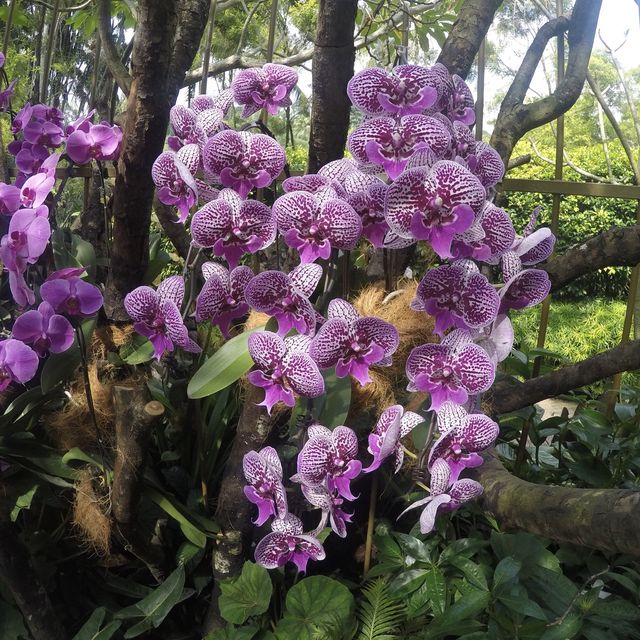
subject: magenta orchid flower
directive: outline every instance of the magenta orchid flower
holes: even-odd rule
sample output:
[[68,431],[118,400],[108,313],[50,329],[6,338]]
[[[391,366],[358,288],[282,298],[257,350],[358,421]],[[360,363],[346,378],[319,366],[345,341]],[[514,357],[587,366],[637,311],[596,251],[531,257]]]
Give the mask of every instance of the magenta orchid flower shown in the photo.
[[340,537],[345,538],[347,534],[346,524],[350,522],[353,515],[343,511],[342,506],[345,501],[340,495],[335,492],[329,492],[327,488],[323,485],[313,487],[303,484],[301,488],[302,492],[309,503],[313,506],[321,509],[322,513],[320,521],[314,532],[318,535],[326,526],[328,520],[333,531]]
[[551,282],[546,271],[539,269],[523,269],[519,257],[513,252],[506,252],[501,259],[502,270],[505,283],[499,292],[500,302],[499,313],[504,313],[510,309],[518,310],[537,305],[549,294],[551,287]]
[[0,183],[0,215],[11,215],[21,207],[21,196],[20,189],[11,184]]
[[[57,124],[48,120],[43,120],[37,117],[32,117],[24,127],[23,131],[25,140],[31,144],[54,148],[60,146],[64,139],[64,130]],[[35,110],[38,105],[34,106],[33,116],[35,116]]]
[[264,107],[270,115],[276,115],[279,109],[290,105],[291,101],[289,96],[298,79],[298,73],[293,69],[282,64],[268,63],[261,68],[250,68],[239,71],[233,81],[231,86],[234,98],[236,103],[243,106],[242,117],[246,118]]
[[367,115],[372,116],[383,115],[387,113],[397,116],[419,114],[434,105],[438,97],[438,91],[436,87],[437,79],[428,68],[412,65],[400,65],[389,71],[379,68],[368,68],[354,75],[347,85],[347,92],[354,106]]
[[385,236],[390,230],[384,214],[386,191],[387,193],[387,185],[378,179],[374,177],[375,182],[371,183],[365,190],[357,192],[347,196],[347,201],[361,218],[362,226],[362,233],[371,243],[376,248],[383,248]]
[[421,115],[409,115],[396,119],[388,117],[379,117],[366,120],[349,136],[347,146],[352,155],[363,165],[373,164],[382,167],[391,180],[396,180],[405,168],[411,156],[420,149],[429,149],[435,154],[441,157],[450,145],[451,139],[449,132],[439,121],[432,117]]
[[40,288],[40,293],[43,300],[51,305],[56,313],[77,318],[87,318],[96,314],[103,305],[103,296],[98,287],[83,280],[80,276],[85,270],[83,266],[78,268],[67,268],[50,274]]
[[34,350],[40,357],[44,357],[49,353],[61,353],[70,348],[74,340],[74,330],[68,319],[61,315],[56,314],[52,306],[47,302],[42,302],[36,310],[29,310],[17,318],[12,329],[12,337],[16,339],[31,345]]
[[51,191],[55,183],[55,177],[50,177],[45,173],[36,173],[25,181],[20,190],[20,198],[22,206],[26,208],[36,208],[43,204]]
[[153,346],[155,358],[159,361],[164,353],[173,351],[175,344],[188,352],[197,353],[201,351],[200,347],[189,337],[187,328],[184,324],[180,311],[183,302],[185,285],[182,276],[171,276],[160,283],[155,291],[149,286],[140,286],[125,296],[124,306],[128,314],[134,322],[134,329],[139,333],[149,339]]
[[278,322],[278,335],[285,336],[293,327],[301,334],[314,336],[316,328],[316,313],[309,300],[322,276],[322,266],[313,263],[298,266],[289,274],[285,274],[279,271],[265,271],[255,276],[247,286],[245,290],[245,299],[252,308],[276,318]]
[[19,340],[10,338],[0,341],[0,391],[4,391],[12,382],[25,383],[32,379],[36,374],[39,364],[39,359],[37,354],[28,346]]
[[245,198],[253,188],[263,188],[271,184],[283,170],[286,161],[284,149],[272,138],[263,134],[255,134],[225,130],[210,138],[204,146],[203,157],[205,169],[217,177],[222,185],[233,189],[238,192],[241,198]]
[[423,499],[417,501],[401,513],[399,517],[413,509],[426,505],[420,517],[420,530],[422,534],[429,534],[435,527],[435,521],[438,511],[444,512],[456,510],[464,503],[475,499],[483,493],[482,485],[471,479],[463,479],[450,483],[450,468],[446,461],[437,458],[431,468],[430,495]]
[[266,535],[257,545],[255,551],[255,559],[258,564],[268,569],[274,569],[283,566],[291,561],[295,564],[299,572],[304,573],[309,559],[316,561],[322,560],[326,557],[324,549],[318,539],[312,535],[303,533],[303,525],[299,518],[290,513],[284,519],[276,519],[271,523],[272,532]]
[[363,473],[369,473],[379,468],[385,459],[394,454],[394,473],[400,471],[404,458],[404,451],[400,441],[407,435],[419,424],[424,422],[424,418],[418,414],[410,411],[405,411],[401,405],[393,405],[383,411],[373,431],[368,438],[368,451],[373,455],[373,460],[369,467],[363,469]]
[[183,105],[174,105],[170,111],[170,124],[174,134],[168,138],[168,144],[171,149],[176,152],[185,145],[194,144],[201,148],[203,147],[207,139],[207,135],[198,120],[198,114],[193,110]]
[[309,263],[321,258],[326,259],[330,256],[332,248],[347,250],[354,249],[362,230],[362,224],[359,216],[347,202],[337,197],[333,189],[329,188],[313,194],[303,191],[286,193],[274,202],[273,211],[278,227],[287,245],[299,251],[301,263]]
[[26,175],[30,175],[36,173],[43,163],[49,156],[49,151],[42,145],[29,143],[23,140],[20,145],[15,147],[16,153],[16,166],[20,172]]
[[165,152],[158,156],[152,167],[152,178],[158,190],[158,199],[164,204],[177,206],[179,213],[179,222],[184,223],[188,217],[190,209],[197,201],[198,195],[195,181],[188,169],[175,153]]
[[102,161],[115,160],[118,156],[122,139],[122,132],[119,126],[103,123],[95,125],[91,124],[88,131],[77,129],[70,134],[66,143],[66,152],[75,164],[86,164],[92,159]]
[[427,344],[414,348],[407,359],[406,372],[410,382],[406,389],[410,391],[421,391],[431,393],[431,410],[437,411],[444,401],[450,400],[463,405],[471,395],[476,395],[488,390],[493,383],[495,376],[495,365],[487,353],[479,346],[470,342],[471,338],[467,331],[457,329],[447,335],[441,344]]
[[336,376],[340,378],[352,375],[362,386],[370,383],[369,369],[370,365],[387,366],[391,365],[391,357],[399,345],[399,334],[394,326],[378,318],[372,317],[361,317],[354,307],[344,300],[337,298],[329,302],[326,322],[321,327],[311,343],[310,354],[320,368],[335,367]]
[[96,112],[96,109],[91,109],[88,113],[79,117],[74,121],[69,124],[65,127],[65,134],[68,136],[75,131],[78,130],[84,131],[85,133],[89,131],[92,124],[93,124],[92,119]]
[[356,459],[358,451],[358,441],[355,432],[346,426],[337,426],[333,431],[321,425],[315,424],[310,427],[308,431],[309,439],[300,452],[297,459],[297,473],[290,479],[311,487],[316,487],[323,485],[331,492],[337,491],[339,495],[349,500],[356,500],[350,489],[350,482],[360,474],[362,469],[362,463]]
[[214,255],[224,257],[232,269],[236,266],[244,253],[254,253],[271,245],[276,235],[276,225],[272,211],[267,205],[256,200],[243,200],[233,189],[222,189],[215,200],[210,201],[194,214],[191,226],[193,241],[199,246],[213,249]]
[[426,274],[418,286],[415,299],[411,303],[412,309],[425,311],[436,318],[434,332],[441,337],[447,329],[451,327],[477,329],[486,326],[495,320],[500,303],[498,294],[493,286],[472,261],[464,260],[430,269]]
[[391,229],[401,236],[415,238],[419,240],[428,240],[436,253],[442,258],[451,258],[451,244],[455,235],[462,233],[469,228],[484,205],[486,196],[484,188],[476,177],[458,163],[446,160],[437,162],[430,169],[418,168],[408,170],[388,188],[386,200],[386,217]]
[[467,83],[459,76],[454,73],[451,77],[452,83],[452,89],[450,95],[449,102],[445,111],[445,115],[453,122],[458,121],[466,125],[472,125],[475,121],[474,100]]
[[6,111],[10,104],[14,91],[17,80],[15,79],[7,86],[6,90],[0,91],[0,112]]
[[324,380],[316,364],[304,348],[309,344],[301,340],[301,335],[283,339],[272,332],[262,331],[250,334],[248,344],[250,354],[257,368],[248,374],[248,380],[254,385],[264,389],[265,397],[259,406],[265,406],[269,415],[274,404],[281,401],[291,408],[295,405],[294,393],[303,397],[316,398],[324,393]]
[[246,316],[250,308],[245,299],[245,290],[247,285],[255,275],[249,267],[240,266],[230,271],[218,263],[207,262],[202,265],[202,272],[206,282],[196,300],[196,306],[195,317],[197,322],[208,320],[214,325],[218,326],[224,337],[229,339],[230,333],[230,325],[233,320]]
[[51,122],[59,127],[64,127],[64,114],[59,108],[41,103],[33,105],[33,117],[39,120]]
[[499,428],[497,424],[484,414],[469,414],[461,407],[453,405],[449,402],[445,402],[438,411],[438,422],[443,421],[447,426],[447,431],[441,435],[430,451],[427,465],[430,472],[435,461],[442,458],[450,467],[450,482],[455,483],[464,469],[479,467],[483,462],[483,458],[478,454],[494,444],[499,434]]
[[15,116],[12,121],[11,126],[11,130],[14,135],[20,133],[31,118],[33,110],[33,108],[29,101],[22,108]]
[[283,476],[282,466],[276,451],[271,447],[265,447],[258,452],[250,451],[243,457],[243,472],[248,485],[244,487],[244,493],[247,499],[258,507],[258,517],[253,523],[257,526],[261,526],[272,516],[277,516],[281,519],[287,516],[288,510],[286,492],[282,482]]

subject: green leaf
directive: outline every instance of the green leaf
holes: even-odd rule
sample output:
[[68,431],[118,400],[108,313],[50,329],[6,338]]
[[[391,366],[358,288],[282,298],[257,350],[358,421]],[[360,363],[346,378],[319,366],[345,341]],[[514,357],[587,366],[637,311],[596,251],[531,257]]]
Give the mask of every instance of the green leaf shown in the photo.
[[449,557],[447,561],[450,564],[460,571],[461,571],[470,584],[480,589],[486,590],[488,587],[486,578],[482,569],[479,565],[468,559],[463,557]]
[[624,600],[618,598],[610,597],[603,600],[599,600],[592,609],[592,613],[595,615],[612,618],[613,620],[640,621],[640,608],[636,605]]
[[128,364],[135,365],[143,364],[153,359],[154,355],[154,348],[152,344],[148,339],[144,339],[141,345],[135,348],[132,352],[125,356],[121,354],[121,358]]
[[574,614],[570,614],[558,625],[549,626],[547,630],[542,636],[540,640],[570,640],[576,637],[582,626],[583,622],[581,618]]
[[106,614],[106,610],[103,606],[94,610],[89,619],[71,640],[109,640],[121,626],[122,622],[118,619],[108,624],[101,630],[101,627]]
[[354,599],[348,588],[339,582],[324,576],[314,576],[304,579],[290,589],[286,599],[286,611],[284,616],[277,626],[275,632],[278,640],[314,640],[319,637],[334,638],[340,638],[352,618],[354,607]]
[[271,597],[272,589],[271,579],[266,569],[252,562],[248,561],[244,563],[241,575],[234,579],[225,580],[220,583],[221,594],[219,600],[220,613],[226,621],[236,624],[243,624],[250,616],[262,614],[268,609]]
[[404,597],[416,590],[422,585],[426,577],[428,570],[426,569],[412,569],[401,573],[391,581],[390,586],[391,591],[399,597]]
[[437,566],[432,566],[427,572],[425,578],[425,585],[428,591],[434,614],[439,615],[444,613],[447,603],[447,589],[445,579],[443,574]]
[[90,278],[95,278],[96,254],[93,245],[67,229],[58,229],[52,232],[51,242],[56,269],[61,269],[69,267],[85,267]]
[[234,627],[233,625],[229,625],[224,629],[218,630],[206,636],[203,640],[251,640],[259,630],[259,628],[255,626],[250,626]]
[[519,585],[517,585],[507,592],[501,592],[498,598],[506,607],[515,612],[520,614],[544,621],[548,621],[548,617],[539,605],[534,601],[529,598],[526,589]]
[[351,401],[351,378],[348,376],[341,378],[336,377],[334,368],[321,372],[325,381],[325,394],[314,401],[313,415],[319,423],[326,426],[331,429],[337,426],[344,425],[349,409]]
[[491,595],[488,591],[480,590],[473,590],[462,596],[440,616],[436,616],[431,626],[436,628],[444,626],[455,622],[459,622],[478,615],[481,612],[487,607],[490,601]]
[[357,616],[360,621],[360,629],[356,640],[388,640],[397,636],[391,635],[398,629],[403,619],[404,605],[391,590],[387,578],[379,578],[368,583],[362,590],[363,598],[358,607]]
[[31,488],[21,495],[16,499],[15,503],[10,515],[12,522],[15,522],[21,510],[26,509],[26,510],[30,509],[32,501],[39,486],[38,484],[34,484]]
[[[253,361],[248,351],[248,339],[253,331],[243,333],[229,340],[209,358],[205,362],[196,372],[188,384],[187,393],[189,398],[194,399],[203,398],[213,394],[227,387],[235,382],[251,368]],[[263,327],[255,330],[256,331],[263,330]]]
[[501,588],[516,579],[522,568],[522,563],[511,556],[507,556],[500,561],[496,567],[494,574],[493,587],[494,593],[499,593]]

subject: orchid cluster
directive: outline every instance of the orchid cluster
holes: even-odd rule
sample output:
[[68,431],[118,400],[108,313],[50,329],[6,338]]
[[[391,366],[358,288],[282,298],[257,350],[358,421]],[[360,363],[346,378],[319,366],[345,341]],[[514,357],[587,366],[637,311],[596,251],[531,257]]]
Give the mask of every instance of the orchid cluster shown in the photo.
[[[14,138],[7,148],[14,157],[17,172],[14,184],[0,183],[0,214],[5,232],[0,239],[0,259],[8,275],[9,286],[14,301],[23,312],[14,322],[10,337],[0,341],[0,391],[13,382],[23,384],[35,377],[41,360],[51,353],[61,353],[70,348],[74,340],[74,328],[80,320],[94,315],[102,306],[103,299],[99,289],[83,280],[84,267],[62,269],[51,273],[42,281],[42,270],[30,268],[38,263],[48,247],[52,231],[49,218],[57,166],[64,152],[71,161],[82,164],[92,158],[103,160],[116,159],[122,137],[120,129],[104,123],[92,125],[92,112],[65,127],[63,112],[49,105],[27,103],[12,117],[10,127]],[[10,111],[10,103],[16,81],[14,79],[0,95],[0,111]],[[37,308],[27,309],[36,305],[36,292],[41,300]],[[0,68],[6,58],[0,53]]]
[[[511,352],[514,334],[507,312],[539,303],[550,289],[547,273],[534,267],[550,255],[555,239],[548,229],[535,230],[537,212],[519,237],[507,213],[490,202],[505,170],[497,151],[473,136],[474,102],[467,84],[438,63],[430,68],[402,64],[392,70],[367,69],[352,77],[347,93],[364,118],[348,138],[349,158],[328,163],[317,174],[289,177],[283,181],[283,193],[269,206],[250,195],[274,182],[285,166],[285,151],[270,135],[250,133],[251,123],[236,132],[224,122],[234,100],[246,118],[263,109],[271,115],[289,104],[296,73],[276,63],[238,73],[230,89],[217,97],[199,96],[188,106],[173,107],[168,148],[155,162],[153,176],[161,202],[178,207],[180,222],[191,227],[192,251],[211,257],[201,267],[205,283],[195,300],[195,320],[217,326],[226,338],[251,310],[273,317],[278,331],[256,330],[248,337],[248,350],[254,364],[247,381],[265,392],[261,404],[270,414],[279,403],[292,408],[299,396],[310,403],[325,392],[325,371],[333,370],[337,378],[349,376],[361,386],[371,383],[370,368],[390,366],[401,339],[394,325],[375,317],[363,317],[346,299],[331,299],[325,313],[315,303],[324,274],[321,262],[356,248],[363,239],[375,248],[400,249],[425,240],[441,261],[419,282],[411,308],[433,317],[439,342],[415,346],[406,361],[407,391],[428,393],[436,441],[427,457],[426,472],[431,476],[431,494],[409,508],[425,506],[419,523],[424,534],[433,529],[436,513],[455,509],[483,492],[479,483],[459,476],[465,469],[482,463],[481,452],[496,442],[498,425],[479,411],[481,394],[492,386],[498,364]],[[309,426],[293,478],[311,507],[322,510],[318,526],[307,534],[299,517],[289,512],[281,462],[272,446],[251,452],[244,457],[245,496],[258,507],[258,527],[272,518],[271,530],[256,547],[256,561],[272,569],[292,561],[303,572],[309,560],[325,557],[318,535],[328,522],[335,533],[344,538],[350,515],[344,503],[356,499],[349,484],[362,474],[374,472],[390,457],[397,474],[406,453],[401,440],[426,418],[397,404],[384,410],[368,439],[369,466],[358,460],[358,436],[348,427]],[[151,340],[157,360],[177,346],[193,353],[200,349],[189,337],[187,318],[194,300],[184,302],[185,280],[174,275],[156,288],[140,287],[128,295],[125,304],[137,331]],[[241,263],[246,255],[269,249],[279,236],[289,249],[289,261],[300,259],[288,272],[271,269],[258,273]],[[502,285],[493,285],[481,264],[502,269]]]

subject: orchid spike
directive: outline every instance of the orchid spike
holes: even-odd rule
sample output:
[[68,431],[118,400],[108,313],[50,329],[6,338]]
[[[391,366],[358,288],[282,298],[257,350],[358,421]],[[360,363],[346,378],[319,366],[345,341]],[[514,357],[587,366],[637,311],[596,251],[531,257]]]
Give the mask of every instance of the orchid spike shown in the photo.
[[44,357],[49,353],[61,353],[70,348],[74,340],[74,330],[68,319],[61,315],[56,314],[52,306],[47,302],[42,302],[36,310],[29,310],[17,318],[12,329],[12,337],[16,339],[31,345],[33,349],[40,357]]
[[458,480],[451,485],[449,466],[446,461],[439,459],[433,463],[431,470],[431,482],[430,486],[431,492],[429,496],[414,503],[402,512],[399,517],[411,510],[426,505],[420,517],[420,530],[422,534],[429,534],[435,527],[435,521],[438,511],[452,511],[458,508],[463,504],[480,496],[483,492],[482,484],[470,479]]
[[219,178],[219,182],[224,186],[232,188],[239,194],[241,198],[245,198],[253,188],[263,188],[271,184],[283,170],[285,163],[285,152],[277,142],[267,135],[225,130],[210,138],[205,145],[203,152],[204,168]]
[[418,286],[415,299],[411,304],[412,309],[425,311],[436,318],[434,332],[441,336],[449,327],[470,328],[477,329],[486,326],[495,320],[500,303],[498,293],[485,276],[479,272],[473,263],[469,263],[473,267],[467,270],[462,264],[470,261],[459,261],[452,264],[439,266],[428,271]]
[[244,493],[247,499],[258,507],[258,517],[253,523],[257,526],[261,526],[272,516],[276,516],[282,519],[287,516],[288,510],[286,492],[282,482],[283,475],[282,466],[276,451],[271,447],[264,447],[260,452],[250,451],[243,457],[243,472],[248,485],[244,487]]
[[399,345],[399,335],[394,326],[376,317],[361,317],[354,307],[344,300],[337,298],[328,303],[328,319],[322,326],[311,343],[310,354],[320,368],[329,368],[335,366],[336,376],[340,378],[352,375],[362,386],[370,383],[369,369],[370,365],[387,366],[391,364],[391,357]]
[[184,223],[188,217],[190,209],[197,201],[197,187],[193,177],[185,165],[180,161],[174,152],[164,152],[158,156],[153,165],[151,174],[155,185],[158,189],[158,199],[164,204],[177,206],[179,213],[179,221]]
[[270,115],[276,115],[279,109],[291,105],[289,96],[298,79],[298,73],[293,69],[284,65],[272,63],[267,63],[261,68],[244,69],[238,72],[232,83],[232,92],[236,103],[243,106],[242,117],[247,118],[264,107]]
[[231,268],[236,267],[244,253],[254,253],[271,245],[276,235],[276,226],[273,214],[267,205],[256,200],[243,200],[233,189],[223,189],[216,199],[206,204],[194,214],[191,226],[192,239],[198,246],[212,249],[214,254],[225,258]]
[[459,164],[449,161],[438,161],[431,169],[419,168],[407,170],[389,188],[387,192],[385,210],[387,221],[392,230],[402,236],[428,240],[436,253],[442,258],[452,258],[451,246],[454,236],[467,230],[472,224],[477,213],[481,211],[485,201],[485,190],[476,177]]
[[252,308],[276,318],[278,322],[278,335],[285,336],[293,327],[300,333],[311,336],[315,334],[317,320],[315,311],[308,298],[312,295],[322,275],[322,267],[314,263],[298,266],[288,275],[278,271],[265,271],[255,276],[247,286],[245,290],[245,299]]
[[362,463],[356,459],[358,448],[358,442],[357,437],[353,430],[345,426],[338,426],[332,431],[320,425],[315,425],[308,430],[310,437],[298,455],[297,464],[297,474],[293,476],[292,480],[314,488],[325,484],[330,492],[337,491],[339,495],[349,500],[356,500],[350,489],[350,482],[360,474],[362,469]]
[[201,268],[206,281],[196,300],[196,308],[195,315],[197,323],[208,320],[219,328],[225,338],[229,338],[230,325],[233,320],[246,316],[250,310],[245,298],[245,288],[254,276],[253,272],[249,267],[243,266],[237,267],[230,272],[224,267],[216,263],[204,263]]
[[271,525],[272,533],[266,535],[257,545],[255,551],[255,559],[258,564],[268,569],[273,569],[284,566],[287,562],[292,561],[296,566],[299,572],[304,573],[309,559],[316,561],[322,560],[326,557],[324,549],[317,538],[309,534],[304,534],[302,521],[291,513],[282,519],[275,519]]
[[124,302],[125,309],[133,321],[135,331],[148,338],[154,347],[154,356],[158,360],[167,352],[173,351],[174,344],[188,352],[197,353],[201,351],[200,347],[189,337],[180,312],[184,295],[184,279],[180,276],[171,276],[163,281],[155,291],[150,287],[146,286],[138,287],[126,296]]
[[363,469],[363,473],[369,473],[379,468],[385,459],[394,454],[394,473],[400,471],[404,458],[404,453],[400,440],[407,435],[419,424],[424,422],[424,418],[418,414],[410,411],[405,411],[401,405],[393,405],[383,411],[368,439],[368,451],[373,455],[373,460],[369,467]]
[[302,492],[309,503],[313,506],[322,510],[322,513],[320,521],[314,532],[316,535],[321,532],[329,520],[332,530],[340,537],[345,538],[347,534],[346,523],[351,522],[352,514],[347,513],[342,510],[344,499],[338,494],[334,492],[329,492],[327,488],[323,485],[313,487],[303,484],[301,488]]
[[256,365],[256,369],[248,374],[248,379],[252,384],[265,390],[265,398],[259,405],[265,407],[270,415],[272,408],[279,400],[291,408],[295,405],[294,392],[300,396],[314,398],[324,393],[324,381],[315,362],[300,346],[300,342],[290,338],[284,339],[273,333],[265,331],[251,333],[248,343],[250,355]]
[[39,358],[35,351],[18,339],[9,338],[0,341],[0,391],[4,391],[13,381],[22,384],[27,382],[35,376],[39,365]]

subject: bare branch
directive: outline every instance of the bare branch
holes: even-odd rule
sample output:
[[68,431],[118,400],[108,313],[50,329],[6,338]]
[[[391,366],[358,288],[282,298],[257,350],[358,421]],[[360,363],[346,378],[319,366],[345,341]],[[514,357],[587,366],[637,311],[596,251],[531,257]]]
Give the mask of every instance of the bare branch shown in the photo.
[[[569,167],[582,176],[598,182],[609,183],[608,179],[592,173],[578,166],[572,162],[566,150],[563,150],[564,165]],[[529,141],[536,156],[544,162],[551,165],[555,165],[555,161],[543,155],[539,150],[534,140],[529,140]]]
[[132,80],[131,76],[122,62],[112,37],[111,13],[111,0],[97,0],[98,18],[98,29],[102,45],[102,53],[111,74],[122,92],[127,96],[129,96]]

